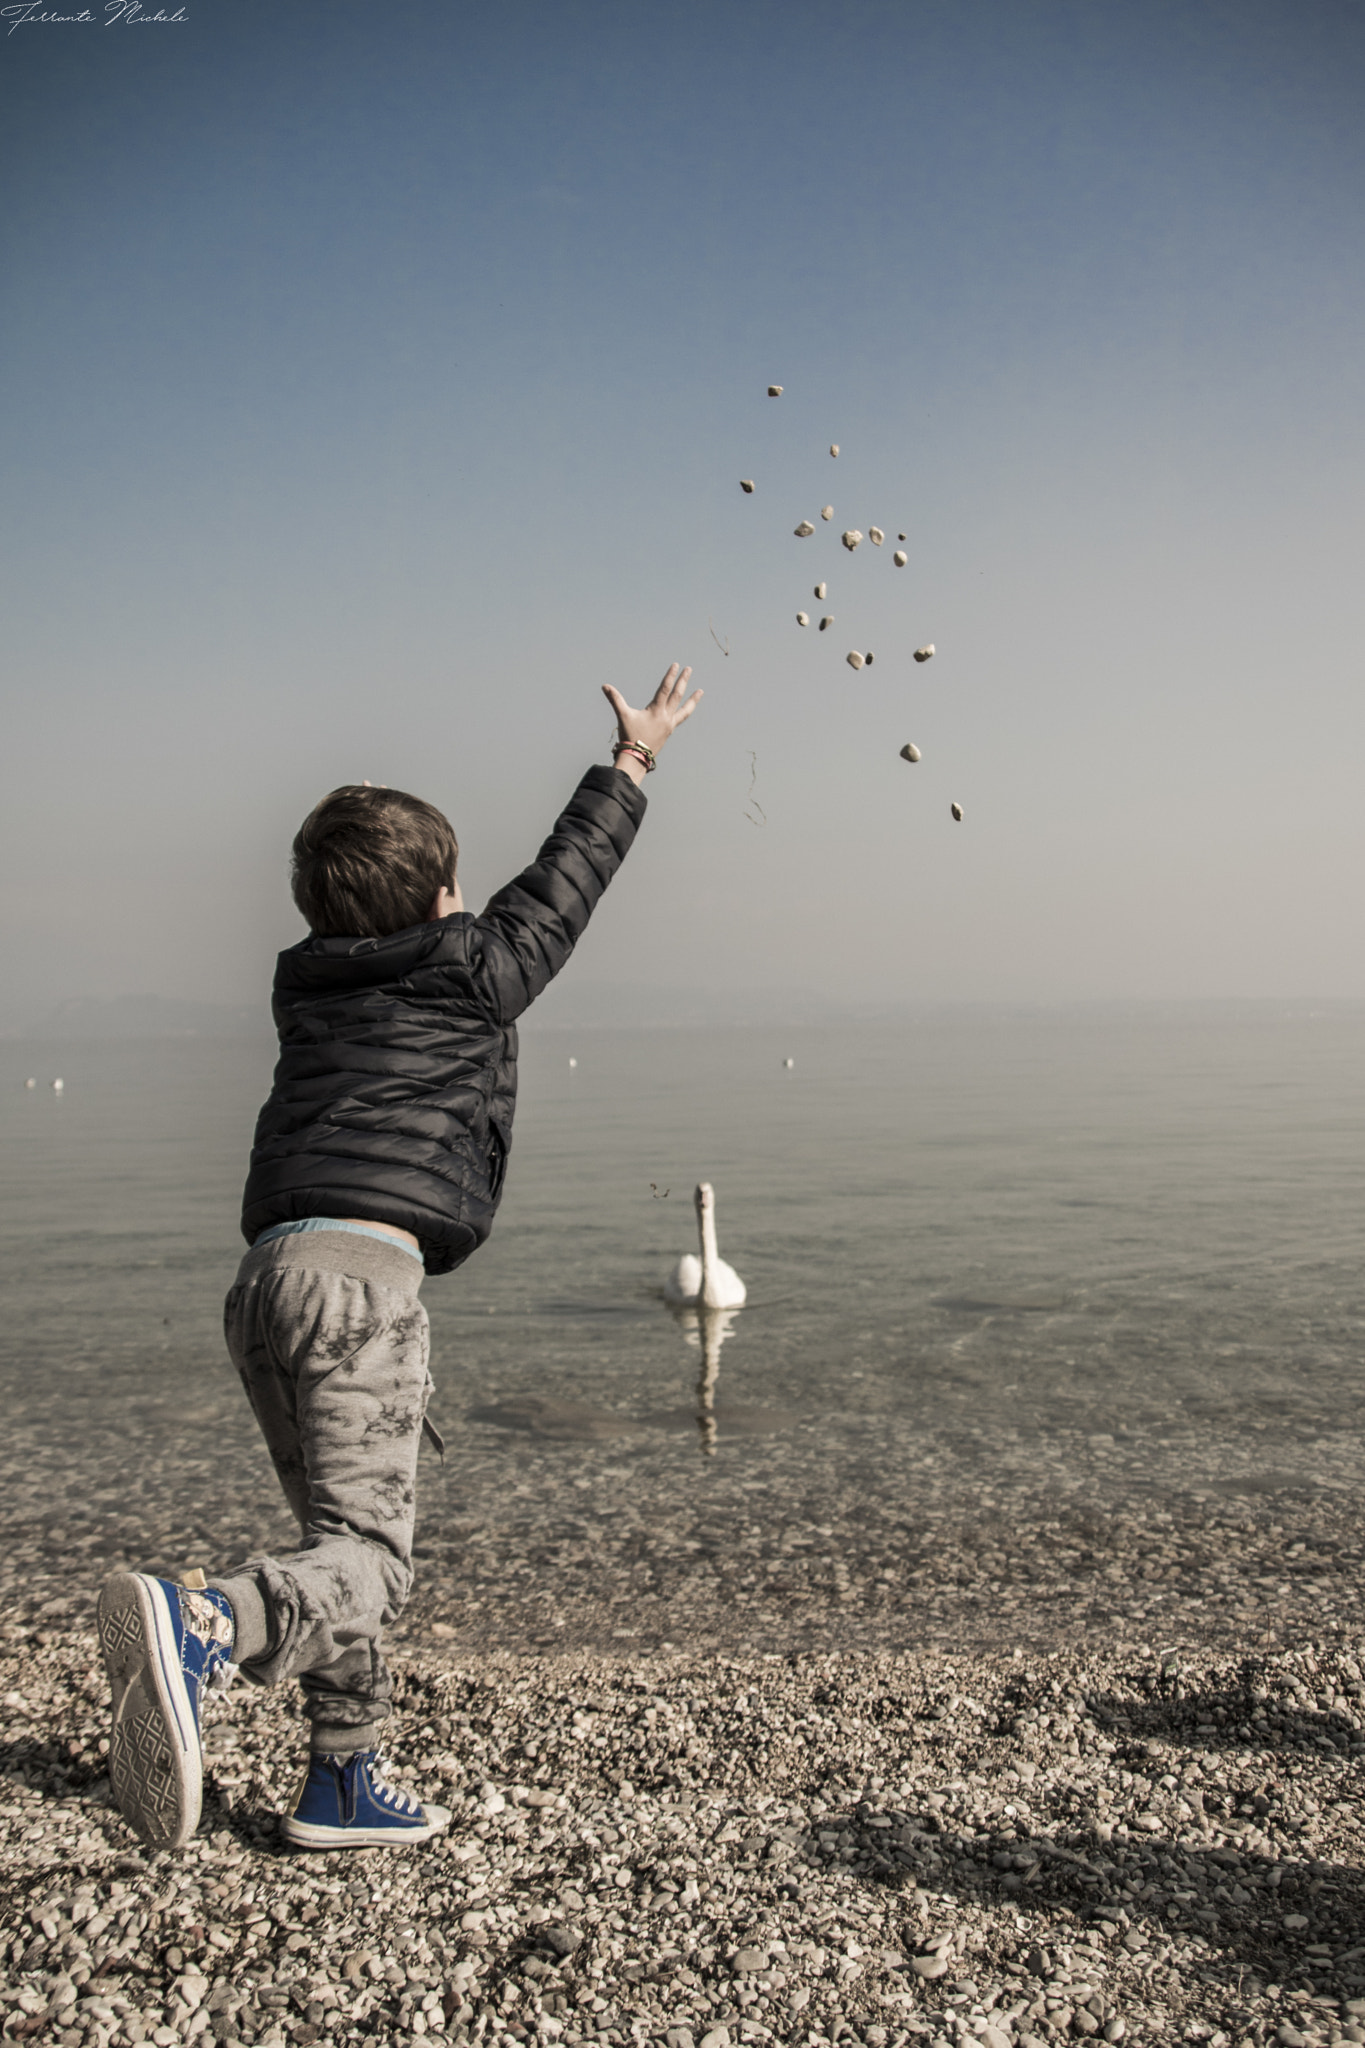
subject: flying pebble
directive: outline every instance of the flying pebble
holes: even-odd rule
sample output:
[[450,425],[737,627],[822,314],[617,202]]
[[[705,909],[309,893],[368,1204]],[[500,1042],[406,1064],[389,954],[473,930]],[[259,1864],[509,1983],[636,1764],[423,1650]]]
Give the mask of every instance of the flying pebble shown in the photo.
[[918,663],[922,664],[932,658],[935,652],[934,643],[928,643],[922,647],[914,651],[913,659]]
[[833,519],[834,508],[832,504],[822,508],[821,516],[822,520],[828,521]]
[[746,494],[753,494],[755,488],[753,480],[741,480],[740,485],[741,491]]
[[895,565],[902,568],[907,565],[907,554],[902,550],[897,549],[893,555],[893,560]]
[[825,599],[827,592],[827,583],[821,582],[814,587],[814,596],[821,601]]
[[921,752],[915,744],[908,741],[900,751],[900,758],[912,764],[917,763],[921,760]]
[[900,542],[904,543],[907,539],[907,535],[902,532],[897,537]]
[[883,531],[875,525],[869,528],[868,537],[874,545],[879,547],[883,544],[885,536]]
[[60,1077],[53,1080],[52,1085],[53,1092],[61,1093],[64,1089],[64,1080]]
[[803,611],[799,611],[796,615],[796,620],[799,626],[804,627],[808,626],[809,622],[809,616]]
[[834,622],[833,615],[828,615],[821,618],[819,622],[819,630],[822,632],[828,629]]
[[849,552],[853,552],[861,543],[863,536],[861,532],[855,529],[844,531],[842,538],[842,543]]
[[26,1079],[25,1084],[26,1089],[31,1090],[36,1089],[37,1084],[36,1077],[31,1077]]
[[840,452],[839,444],[831,444],[829,452],[832,458],[837,458]]
[[961,806],[954,800],[950,805],[951,814],[955,822],[961,822],[963,818],[963,811]]
[[795,1060],[791,1057],[785,1057],[783,1063],[784,1070],[792,1070],[795,1066]]
[[795,536],[803,538],[811,536],[815,530],[813,523],[803,519],[794,530]]
[[569,1069],[576,1069],[578,1063],[576,1057],[570,1056],[568,1061]]
[[865,657],[861,652],[851,651],[846,656],[847,663],[856,670],[861,670],[865,664]]
[[868,666],[872,665],[874,657],[871,650],[864,655],[864,663]]
[[767,388],[767,395],[772,398],[781,397],[784,388],[780,385],[770,384]]

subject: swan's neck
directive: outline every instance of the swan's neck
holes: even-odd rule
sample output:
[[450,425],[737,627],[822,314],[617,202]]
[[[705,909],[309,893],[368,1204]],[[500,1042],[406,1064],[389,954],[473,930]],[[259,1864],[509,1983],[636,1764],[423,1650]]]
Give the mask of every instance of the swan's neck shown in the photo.
[[714,1210],[712,1206],[700,1208],[698,1216],[703,1277],[704,1281],[719,1259]]

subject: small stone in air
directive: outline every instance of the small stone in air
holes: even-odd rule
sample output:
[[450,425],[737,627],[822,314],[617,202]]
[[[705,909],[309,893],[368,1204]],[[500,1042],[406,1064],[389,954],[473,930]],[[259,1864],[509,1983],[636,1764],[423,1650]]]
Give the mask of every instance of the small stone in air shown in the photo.
[[869,527],[868,537],[875,546],[882,546],[885,536],[883,530],[875,526]]
[[817,599],[822,601],[826,598],[827,586],[823,581],[814,587],[814,594]]
[[958,822],[962,822],[963,814],[962,807],[954,800],[950,805],[951,814],[954,820]]
[[851,651],[846,656],[847,663],[856,670],[861,670],[865,664],[865,657],[861,652]]
[[833,615],[826,615],[819,620],[819,630],[823,632],[834,623]]
[[872,652],[868,651],[864,656],[864,665],[871,666],[874,658]]
[[861,543],[863,536],[861,532],[855,529],[845,531],[841,537],[843,545],[849,552],[853,552]]
[[740,489],[746,494],[753,494],[755,488],[753,480],[740,480]]
[[897,549],[893,555],[893,561],[897,567],[903,567],[907,565],[907,554],[902,550]]
[[790,1070],[795,1068],[795,1060],[791,1057],[785,1057],[783,1063],[784,1069]]
[[900,542],[905,542],[908,536],[904,533],[899,533],[897,537]]
[[806,627],[809,623],[809,615],[800,610],[796,615],[796,620],[799,626]]
[[782,395],[783,386],[770,384],[767,388],[767,396],[775,398]]
[[915,651],[913,657],[916,662],[922,664],[932,658],[935,652],[934,643],[928,643]]
[[831,505],[822,508],[821,518],[826,521],[832,520],[834,507]]
[[831,444],[829,452],[832,458],[837,458],[840,451],[839,444]]
[[813,523],[803,519],[794,530],[796,537],[808,537],[814,533],[815,529]]
[[921,761],[921,753],[918,747],[911,742],[907,742],[900,751],[900,758],[912,764]]

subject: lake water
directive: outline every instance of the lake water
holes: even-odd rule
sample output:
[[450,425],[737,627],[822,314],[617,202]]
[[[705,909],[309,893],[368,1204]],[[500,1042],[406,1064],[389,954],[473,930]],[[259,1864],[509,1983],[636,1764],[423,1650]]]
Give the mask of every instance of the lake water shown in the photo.
[[[1081,1613],[1155,1627],[1162,1600],[1122,1564],[1141,1529],[1221,1524],[1247,1548],[1282,1540],[1287,1515],[1345,1527],[1359,1505],[1365,1365],[1360,1236],[1365,1203],[1365,1010],[1304,1005],[932,1013],[843,1029],[527,1032],[509,1189],[491,1242],[458,1273],[426,1284],[445,1466],[424,1459],[419,1623],[458,1640],[518,1644],[689,1639],[786,1644],[815,1628],[871,1643],[893,1634],[1061,1628]],[[4,1274],[0,1366],[8,1423],[4,1524],[11,1595],[68,1612],[113,1558],[209,1565],[288,1539],[282,1511],[221,1342],[220,1304],[240,1254],[236,1209],[255,1112],[268,1087],[274,1046],[249,1039],[0,1045]],[[748,1303],[725,1327],[689,1328],[660,1299],[668,1265],[696,1242],[691,1188],[703,1176],[716,1185],[721,1251],[748,1282]],[[1048,1550],[1081,1559],[1057,1575]]]

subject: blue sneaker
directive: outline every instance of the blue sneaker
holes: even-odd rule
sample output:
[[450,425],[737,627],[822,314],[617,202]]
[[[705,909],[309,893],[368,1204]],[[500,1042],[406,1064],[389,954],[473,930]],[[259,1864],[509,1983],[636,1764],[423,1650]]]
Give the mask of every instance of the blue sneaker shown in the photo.
[[98,1607],[100,1646],[114,1697],[110,1750],[110,1781],[115,1803],[133,1830],[155,1849],[182,1847],[196,1831],[201,1813],[203,1763],[199,1727],[201,1699],[206,1683],[228,1681],[235,1626],[227,1597],[211,1589],[199,1591],[144,1574],[116,1573],[105,1582]]
[[384,1784],[384,1762],[377,1750],[344,1755],[314,1753],[295,1811],[282,1823],[284,1836],[295,1848],[310,1849],[392,1846],[426,1841],[450,1824],[451,1811],[436,1805],[424,1805],[409,1795]]

